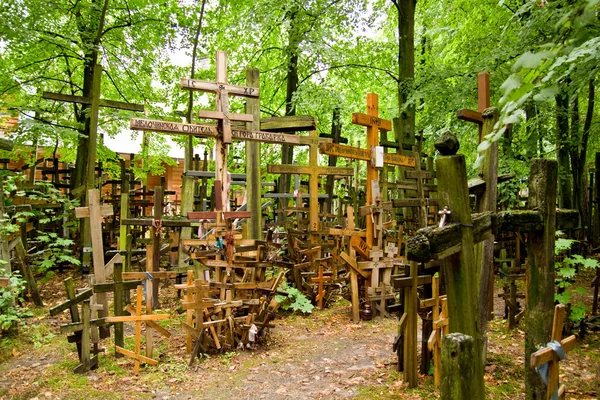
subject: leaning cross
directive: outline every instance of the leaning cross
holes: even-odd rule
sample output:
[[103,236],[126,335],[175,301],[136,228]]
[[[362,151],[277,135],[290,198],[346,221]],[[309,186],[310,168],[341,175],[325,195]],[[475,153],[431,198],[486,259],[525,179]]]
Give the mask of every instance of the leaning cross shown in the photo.
[[[105,283],[107,274],[104,262],[104,250],[102,236],[102,217],[113,215],[113,207],[110,205],[100,205],[99,196],[99,191],[95,189],[88,190],[88,207],[76,207],[75,212],[77,218],[89,218],[89,222],[92,248],[84,248],[84,252],[92,251],[95,280],[97,284]],[[103,309],[99,310],[99,317],[104,317],[108,316],[108,301],[106,293],[98,293],[97,298],[98,304],[102,305]],[[108,337],[109,331],[104,326],[99,330],[102,338]]]
[[326,293],[324,286],[325,282],[330,282],[333,278],[330,276],[324,276],[323,265],[319,265],[317,278],[311,278],[311,281],[318,284],[317,294],[316,299],[318,308],[321,309],[323,308],[323,299]]

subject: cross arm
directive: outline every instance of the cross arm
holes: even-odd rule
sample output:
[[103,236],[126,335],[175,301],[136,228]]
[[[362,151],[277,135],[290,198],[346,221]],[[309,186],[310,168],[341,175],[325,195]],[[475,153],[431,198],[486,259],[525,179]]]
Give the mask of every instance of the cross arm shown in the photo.
[[[75,209],[75,213],[77,218],[89,218],[90,216],[90,211],[89,207],[76,207]],[[106,204],[100,206],[100,215],[103,216],[109,216],[113,215],[113,209],[112,205]]]
[[55,316],[61,312],[82,301],[91,298],[93,292],[91,288],[85,290],[77,295],[73,298],[69,300],[54,307],[50,308],[49,312],[51,316]]
[[[426,262],[435,259],[444,258],[461,250],[461,224],[455,223],[450,223],[440,228],[436,227],[423,228],[417,231],[416,235],[411,237],[407,242],[408,259],[415,261]],[[478,243],[492,235],[493,217],[491,212],[472,214],[472,223],[473,227],[474,243]]]
[[[42,96],[44,99],[60,101],[72,103],[91,105],[92,103],[91,98],[87,98],[83,96],[70,95],[66,94],[57,93],[49,92],[43,92]],[[100,99],[100,106],[110,108],[118,109],[141,112],[145,111],[144,105],[123,102],[103,99]]]
[[483,117],[481,112],[475,111],[468,109],[461,109],[457,111],[457,118],[464,121],[475,123],[481,125],[483,124]]
[[258,98],[260,93],[259,88],[241,86],[226,84],[212,82],[186,78],[182,78],[180,84],[181,88],[196,91],[217,93],[223,91],[225,91],[230,94],[243,97]]
[[376,126],[380,130],[391,131],[392,129],[391,121],[387,120],[361,113],[352,113],[352,123],[363,126]]
[[[558,357],[552,349],[552,348],[547,347],[536,352],[531,354],[530,363],[531,367],[538,367],[538,366],[551,361],[558,361]],[[571,336],[566,338],[561,341],[561,344],[565,352],[569,352],[575,347],[576,343],[576,339],[575,334]]]

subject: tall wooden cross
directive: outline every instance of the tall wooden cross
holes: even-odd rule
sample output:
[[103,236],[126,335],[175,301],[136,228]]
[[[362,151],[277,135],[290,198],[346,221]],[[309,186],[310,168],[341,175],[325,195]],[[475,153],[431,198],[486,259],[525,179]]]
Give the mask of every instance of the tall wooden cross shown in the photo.
[[478,124],[479,138],[479,143],[481,143],[483,139],[483,119],[482,114],[485,109],[490,107],[491,100],[490,99],[490,73],[485,71],[478,73],[478,109],[475,111],[468,109],[462,109],[457,111],[457,118],[466,121]]
[[[378,145],[379,135],[379,131],[390,131],[392,128],[390,120],[384,120],[379,118],[378,103],[378,95],[370,92],[367,96],[367,114],[359,113],[352,114],[352,123],[367,127],[367,149],[341,145],[325,143],[320,145],[320,152],[331,156],[333,155],[349,159],[362,160],[367,162],[367,204],[371,205],[375,204],[371,182],[378,179],[378,170],[372,162],[372,148]],[[400,154],[384,153],[383,163],[391,165],[414,167],[416,161],[414,157],[408,157]],[[366,243],[369,248],[373,246],[374,238],[374,225],[371,223],[367,223]]]
[[[145,111],[144,105],[130,103],[110,100],[100,98],[101,82],[103,69],[101,65],[96,64],[93,69],[93,80],[91,93],[89,97],[80,96],[49,92],[43,92],[42,98],[46,99],[90,106],[90,122],[87,155],[88,159],[87,164],[87,170],[84,171],[86,185],[85,189],[91,190],[94,186],[96,161],[97,133],[100,107],[104,107],[132,111],[141,112]],[[88,248],[91,243],[91,237],[90,222],[82,221],[81,232],[83,232],[83,246]],[[84,265],[89,259],[89,253],[85,252],[83,254]]]
[[318,191],[318,182],[319,176],[324,175],[353,176],[354,172],[352,168],[340,167],[323,167],[318,165],[319,151],[319,141],[325,139],[319,139],[316,130],[312,130],[308,138],[304,136],[295,136],[299,138],[304,137],[303,142],[309,145],[309,166],[287,165],[268,165],[266,170],[270,173],[279,174],[294,174],[309,175],[309,217],[310,223],[309,232],[310,230],[311,243],[316,244],[319,242],[319,214]]

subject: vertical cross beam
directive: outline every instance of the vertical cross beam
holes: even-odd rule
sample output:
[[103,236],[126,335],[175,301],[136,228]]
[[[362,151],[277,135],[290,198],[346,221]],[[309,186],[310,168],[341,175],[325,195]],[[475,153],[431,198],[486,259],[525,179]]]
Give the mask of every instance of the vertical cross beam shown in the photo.
[[[367,127],[367,148],[370,149],[378,145],[379,135],[379,130],[391,131],[391,122],[388,120],[379,119],[378,96],[376,93],[367,93],[367,114],[355,113],[352,114],[352,123]],[[366,198],[367,204],[372,205],[375,201],[371,186],[373,180],[378,181],[378,172],[370,159],[367,162],[367,179]],[[367,222],[366,228],[367,234],[366,240],[369,247],[373,247],[374,227],[372,223]]]

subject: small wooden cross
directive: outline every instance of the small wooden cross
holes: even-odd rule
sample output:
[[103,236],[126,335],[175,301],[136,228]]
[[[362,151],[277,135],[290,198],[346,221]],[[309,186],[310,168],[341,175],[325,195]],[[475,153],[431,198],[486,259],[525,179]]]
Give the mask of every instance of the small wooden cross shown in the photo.
[[479,144],[482,140],[483,126],[483,119],[482,114],[485,109],[490,107],[490,72],[480,72],[478,75],[478,111],[475,111],[467,109],[462,109],[457,111],[457,118],[466,121],[478,124],[479,136]]
[[374,309],[373,307],[374,315],[379,312],[379,316],[384,317],[389,317],[389,314],[387,310],[387,301],[395,299],[396,296],[389,284],[381,283],[379,287],[368,287],[368,300],[373,304],[374,302]]
[[[434,276],[432,282],[432,298],[423,300],[422,299],[419,306],[423,309],[432,307],[432,313],[433,329],[427,343],[428,343],[428,349],[433,352],[434,372],[434,381],[436,386],[439,386],[441,379],[441,356],[442,338],[444,331],[448,329],[447,304],[444,296],[439,297],[439,276]],[[442,312],[440,314],[440,307]]]
[[136,293],[136,300],[135,315],[107,317],[105,321],[110,323],[123,322],[135,322],[135,350],[131,351],[119,346],[116,347],[116,351],[134,359],[134,371],[137,375],[140,370],[140,362],[144,362],[150,365],[158,365],[158,361],[148,357],[141,355],[141,325],[142,321],[153,321],[169,319],[171,317],[167,314],[162,314],[156,315],[150,314],[142,315],[142,305],[143,289],[141,285],[138,285]]
[[[124,282],[122,277],[123,271],[123,266],[120,262],[114,264],[113,283],[108,283],[96,284],[93,286],[96,293],[101,293],[114,292],[114,299],[113,303],[114,307],[114,316],[124,316],[124,292],[135,289],[141,284],[141,280],[128,281]],[[116,347],[124,347],[124,339],[123,322],[117,322],[114,326],[115,339],[114,342]]]
[[93,357],[90,357],[90,330],[92,326],[98,327],[106,324],[105,318],[91,319],[90,299],[83,300],[82,309],[82,314],[81,321],[65,325],[61,325],[60,329],[62,334],[69,333],[78,333],[81,339],[80,346],[80,363],[74,370],[75,373],[81,374],[98,367],[98,357],[96,353]]
[[[564,385],[559,385],[559,360],[558,356],[551,347],[547,347],[531,354],[530,365],[532,368],[536,368],[548,362],[548,376],[546,400],[550,400],[556,391],[558,391],[558,398],[563,399],[565,394],[565,389]],[[562,332],[565,313],[565,304],[559,304],[555,306],[555,312],[553,321],[552,336],[551,340],[560,342],[565,354],[576,346],[576,339],[575,335],[570,336],[566,339],[562,339]]]
[[324,286],[324,284],[332,280],[332,276],[324,276],[323,265],[319,265],[317,278],[311,278],[311,281],[318,284],[317,294],[316,299],[318,308],[321,309],[323,308],[323,299],[326,293]]

